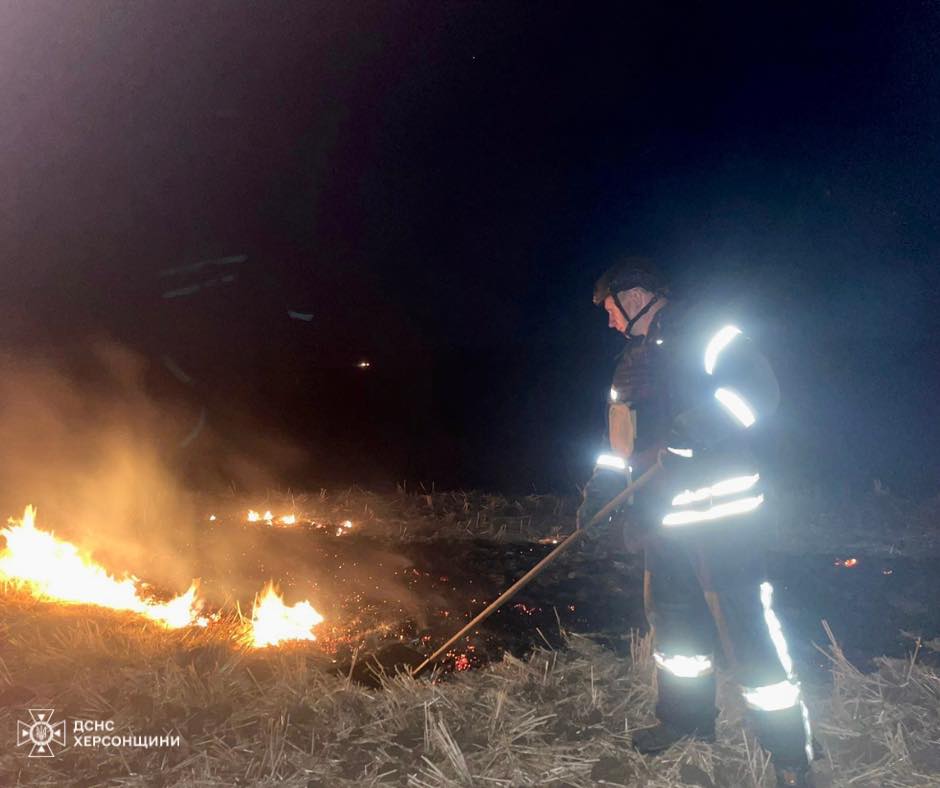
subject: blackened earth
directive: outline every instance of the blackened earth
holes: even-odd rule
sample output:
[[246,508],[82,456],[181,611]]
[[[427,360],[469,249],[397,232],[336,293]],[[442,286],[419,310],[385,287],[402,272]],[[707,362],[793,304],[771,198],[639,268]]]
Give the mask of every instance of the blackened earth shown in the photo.
[[[417,664],[555,547],[551,544],[460,539],[393,543],[350,532],[335,536],[341,526],[284,528],[232,524],[204,529],[192,547],[203,559],[202,591],[213,603],[224,607],[239,599],[244,610],[246,595],[274,577],[279,580],[288,604],[308,597],[328,618],[318,629],[321,648],[328,652],[337,670],[352,672],[353,677],[367,682],[375,669]],[[768,571],[775,588],[775,606],[789,633],[791,651],[804,672],[827,668],[827,660],[813,644],[829,645],[821,621],[827,621],[848,659],[864,670],[877,655],[904,656],[914,648],[913,637],[936,638],[940,632],[940,575],[932,561],[853,556],[770,554]],[[590,636],[618,653],[628,654],[631,630],[646,630],[642,600],[642,556],[594,546],[582,550],[577,544],[440,661],[445,670],[471,669],[510,652],[519,657],[535,646],[563,647],[565,631]]]

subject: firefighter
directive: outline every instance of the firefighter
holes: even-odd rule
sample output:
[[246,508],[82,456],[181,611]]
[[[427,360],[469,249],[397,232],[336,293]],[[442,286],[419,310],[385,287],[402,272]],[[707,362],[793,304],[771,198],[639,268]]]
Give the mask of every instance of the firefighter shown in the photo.
[[[596,283],[593,302],[606,308],[610,325],[628,340],[618,361],[608,399],[608,445],[598,458],[577,516],[581,528],[634,477],[660,461],[665,471],[635,496],[627,515],[629,536],[641,532],[645,549],[644,602],[653,637],[658,693],[656,726],[636,732],[632,743],[641,754],[657,754],[687,735],[713,741],[715,733],[716,654],[721,653],[735,672],[761,745],[771,754],[779,786],[812,786],[813,746],[808,715],[782,628],[774,607],[774,593],[763,566],[763,541],[768,530],[761,473],[747,444],[755,431],[773,415],[780,397],[774,373],[731,316],[691,309],[670,301],[664,279],[647,260],[631,258],[607,271]],[[585,534],[594,540],[604,526],[595,526]]]

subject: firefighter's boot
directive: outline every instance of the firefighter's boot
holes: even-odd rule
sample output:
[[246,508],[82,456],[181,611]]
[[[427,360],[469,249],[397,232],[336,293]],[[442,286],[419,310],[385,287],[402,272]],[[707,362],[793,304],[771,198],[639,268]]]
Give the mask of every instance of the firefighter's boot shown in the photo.
[[663,669],[657,669],[658,701],[656,707],[656,715],[660,722],[653,727],[637,731],[632,738],[633,747],[642,754],[654,755],[664,751],[683,738],[692,737],[707,741],[714,741],[717,712],[715,704],[716,681],[713,673],[693,678],[678,677]]
[[801,702],[791,707],[772,711],[751,711],[753,722],[761,745],[770,755],[776,774],[778,788],[813,788],[814,784],[810,764],[813,754],[813,743],[808,726],[805,708]]
[[775,767],[777,788],[815,788],[815,783],[813,779],[811,770],[808,766],[800,767]]

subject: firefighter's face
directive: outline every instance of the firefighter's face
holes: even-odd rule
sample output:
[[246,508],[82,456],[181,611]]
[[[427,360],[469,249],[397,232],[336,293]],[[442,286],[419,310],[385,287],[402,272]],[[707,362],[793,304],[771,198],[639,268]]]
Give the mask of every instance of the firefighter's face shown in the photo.
[[616,330],[621,333],[625,333],[627,326],[627,321],[623,314],[614,300],[613,296],[609,295],[604,299],[603,305],[608,314],[608,327]]

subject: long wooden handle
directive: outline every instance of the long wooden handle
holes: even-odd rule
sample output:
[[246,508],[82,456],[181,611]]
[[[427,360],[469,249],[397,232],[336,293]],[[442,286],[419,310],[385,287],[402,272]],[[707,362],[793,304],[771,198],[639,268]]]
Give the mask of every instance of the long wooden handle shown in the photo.
[[626,502],[628,498],[647,483],[661,468],[661,464],[657,462],[628,486],[595,515],[587,525],[572,532],[569,536],[489,605],[413,670],[411,676],[416,676],[445,652],[455,643],[498,609],[563,553],[567,548],[581,537],[587,528],[593,527],[604,520]]

